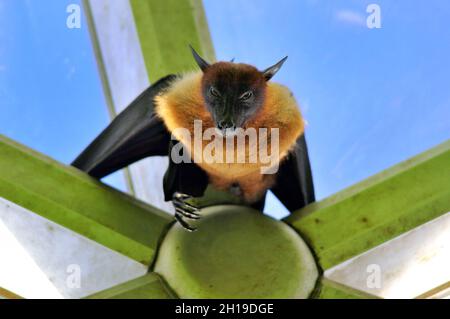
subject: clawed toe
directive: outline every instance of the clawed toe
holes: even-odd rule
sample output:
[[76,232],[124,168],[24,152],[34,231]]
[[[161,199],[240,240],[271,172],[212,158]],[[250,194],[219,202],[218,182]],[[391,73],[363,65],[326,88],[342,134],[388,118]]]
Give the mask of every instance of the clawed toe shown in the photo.
[[190,219],[196,220],[201,218],[201,216],[197,213],[188,211],[178,207],[175,207],[176,213],[177,213],[183,217]]
[[198,212],[198,208],[186,202],[188,200],[192,198],[190,195],[184,194],[176,192],[174,193],[172,201],[175,208],[175,218],[180,224],[184,228],[189,231],[195,231],[196,229],[188,224],[184,219],[185,218],[193,220],[197,220],[201,218],[201,216]]
[[197,228],[193,227],[187,223],[187,222],[183,220],[182,216],[176,213],[175,216],[175,218],[185,230],[190,231],[188,232],[193,232],[197,230]]

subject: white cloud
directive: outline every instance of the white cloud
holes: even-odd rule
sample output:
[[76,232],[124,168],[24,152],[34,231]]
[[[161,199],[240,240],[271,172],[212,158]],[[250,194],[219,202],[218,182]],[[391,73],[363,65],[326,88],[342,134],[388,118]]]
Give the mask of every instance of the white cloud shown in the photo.
[[352,10],[348,10],[344,9],[342,10],[338,10],[335,14],[335,19],[340,22],[346,24],[355,26],[359,26],[366,27],[366,17],[360,13]]

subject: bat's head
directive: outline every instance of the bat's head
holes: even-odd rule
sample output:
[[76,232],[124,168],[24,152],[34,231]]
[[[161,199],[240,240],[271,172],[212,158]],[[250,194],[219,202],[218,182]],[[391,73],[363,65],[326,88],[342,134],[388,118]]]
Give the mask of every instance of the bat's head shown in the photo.
[[287,56],[274,65],[262,71],[260,71],[251,65],[231,62],[218,62],[211,65],[198,55],[195,50],[191,47],[195,60],[203,72],[202,85],[202,94],[204,98],[206,106],[212,117],[217,128],[221,131],[223,135],[233,135],[237,128],[244,128],[248,120],[250,119],[263,107],[266,93],[266,82],[270,80],[281,67],[287,58]]

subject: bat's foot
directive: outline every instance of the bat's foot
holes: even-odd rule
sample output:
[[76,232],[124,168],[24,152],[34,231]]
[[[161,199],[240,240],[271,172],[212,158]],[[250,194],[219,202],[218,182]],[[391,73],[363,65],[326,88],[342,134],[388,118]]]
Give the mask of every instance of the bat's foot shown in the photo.
[[192,232],[196,230],[196,228],[189,225],[190,224],[183,219],[187,219],[196,220],[202,216],[198,212],[198,208],[186,202],[188,200],[192,198],[191,196],[183,193],[175,192],[172,198],[172,202],[175,208],[175,219],[179,222],[181,226],[187,230]]

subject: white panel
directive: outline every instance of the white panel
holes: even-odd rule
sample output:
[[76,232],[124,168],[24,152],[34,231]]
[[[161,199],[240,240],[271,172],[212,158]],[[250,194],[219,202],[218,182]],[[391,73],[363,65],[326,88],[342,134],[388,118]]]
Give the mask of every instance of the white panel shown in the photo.
[[[0,197],[0,286],[26,298],[78,298],[83,297],[143,275],[147,272],[147,267],[131,259],[97,243],[4,199]],[[77,278],[78,269],[80,276],[79,282]]]
[[330,269],[325,272],[325,277],[336,282],[385,298],[415,298],[432,290],[437,287],[450,282],[450,213],[446,214],[408,232]]
[[[89,2],[91,8],[96,31],[106,73],[106,77],[116,113],[120,112],[150,84],[137,33],[135,26],[131,7],[128,0],[95,0]],[[173,211],[171,204],[164,201],[162,185],[163,176],[168,164],[168,159],[164,157],[150,157],[130,166],[135,196],[165,211]]]

